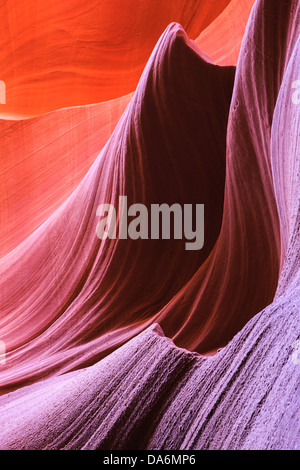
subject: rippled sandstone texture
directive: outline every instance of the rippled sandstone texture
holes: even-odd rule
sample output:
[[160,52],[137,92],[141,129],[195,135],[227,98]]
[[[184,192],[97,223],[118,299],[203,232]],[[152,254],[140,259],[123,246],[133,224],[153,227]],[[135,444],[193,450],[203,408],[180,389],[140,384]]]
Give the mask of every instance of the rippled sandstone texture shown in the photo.
[[[0,123],[7,132],[2,149],[16,146],[11,129],[20,142],[28,140],[26,152],[34,145],[29,133],[40,134],[38,147],[49,144],[49,156],[60,146],[63,156],[68,138],[74,147],[72,154],[73,171],[53,157],[54,168],[66,182],[53,197],[54,180],[45,194],[44,206],[52,215],[24,241],[20,232],[17,247],[1,259],[0,299],[1,303],[0,338],[6,342],[8,353],[0,372],[0,449],[75,449],[272,449],[293,449],[299,446],[300,434],[298,414],[300,366],[295,359],[295,341],[299,339],[300,290],[299,253],[299,106],[292,101],[294,80],[300,79],[300,4],[296,1],[257,0],[248,22],[236,70],[229,58],[235,54],[230,45],[209,54],[209,48],[201,52],[197,46],[208,41],[208,28],[225,31],[236,2],[224,2],[223,8],[205,20],[203,11],[193,13],[207,29],[191,41],[181,25],[172,22],[160,38],[147,63],[133,96],[95,105],[56,111],[30,120]],[[184,250],[184,241],[112,240],[101,241],[95,236],[96,208],[100,203],[117,201],[120,194],[127,194],[130,203],[205,203],[205,248],[197,253]],[[104,112],[111,112],[113,131],[100,125]],[[51,130],[51,123],[59,123],[60,130],[66,120],[63,138]],[[37,225],[43,220],[33,209],[32,217]],[[222,66],[212,64],[206,53],[217,62],[217,55]],[[201,356],[222,347],[215,356]],[[48,128],[49,142],[40,130]],[[76,190],[71,186],[81,180]]]

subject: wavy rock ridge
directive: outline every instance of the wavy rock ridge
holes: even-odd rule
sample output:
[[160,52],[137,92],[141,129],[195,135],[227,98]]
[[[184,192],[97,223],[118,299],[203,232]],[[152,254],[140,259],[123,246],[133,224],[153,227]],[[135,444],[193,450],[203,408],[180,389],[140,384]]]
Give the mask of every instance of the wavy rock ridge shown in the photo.
[[[295,0],[276,2],[259,0],[255,4],[248,22],[237,66],[218,66],[211,63],[176,22],[168,26],[152,53],[133,96],[110,138],[79,185],[56,211],[34,232],[1,260],[1,306],[0,335],[7,344],[7,364],[1,367],[0,428],[0,449],[295,449],[299,444],[299,366],[294,347],[299,338],[300,290],[299,121],[300,109],[293,84],[300,76],[300,4]],[[113,240],[99,241],[95,235],[97,205],[103,202],[116,203],[120,194],[128,195],[129,203],[205,203],[205,248],[198,252],[185,252],[183,240]],[[221,351],[210,357],[200,356],[222,347]],[[96,150],[96,139],[90,146]]]

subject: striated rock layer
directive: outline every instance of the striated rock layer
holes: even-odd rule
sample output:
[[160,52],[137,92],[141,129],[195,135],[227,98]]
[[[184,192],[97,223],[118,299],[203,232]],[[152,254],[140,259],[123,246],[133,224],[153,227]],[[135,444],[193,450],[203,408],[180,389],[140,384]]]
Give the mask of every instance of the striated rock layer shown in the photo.
[[[245,33],[237,67],[212,65],[176,22],[169,25],[157,44],[145,68],[134,95],[107,143],[79,185],[59,208],[34,232],[1,260],[0,298],[1,302],[0,338],[7,344],[7,362],[1,366],[0,429],[0,449],[296,449],[300,444],[300,429],[298,416],[300,367],[298,353],[300,302],[299,230],[300,226],[300,140],[300,106],[295,82],[300,78],[300,6],[297,0],[282,1],[260,0],[255,3]],[[199,252],[185,252],[184,240],[98,240],[95,233],[97,206],[105,201],[117,205],[119,195],[128,195],[128,203],[205,203],[205,245]],[[218,353],[208,358],[203,355],[222,347]]]
[[[163,2],[151,0],[130,0],[130,5],[137,8],[128,8],[127,2],[111,1],[89,1],[88,7],[77,0],[65,0],[54,5],[47,5],[39,0],[30,0],[25,3],[8,0],[0,5],[0,12],[3,27],[0,32],[0,131],[1,135],[0,152],[0,256],[2,257],[17,246],[51,215],[74,190],[109,138],[130,99],[149,56],[161,33],[170,21],[179,21],[205,54],[211,55],[215,63],[225,65],[235,65],[249,12],[254,0],[246,0],[242,11],[235,1],[178,0],[170,2]],[[55,112],[59,107],[59,112],[16,123],[15,119],[34,116],[51,111]],[[5,85],[7,97],[4,104],[1,85]],[[61,109],[62,107],[79,105],[78,109]]]
[[[222,68],[206,62],[179,25],[171,24],[162,36],[149,60],[134,96],[109,140],[84,179],[62,206],[26,240],[1,260],[2,272],[0,294],[3,314],[0,323],[1,338],[6,342],[8,352],[7,369],[1,375],[1,385],[12,387],[51,374],[92,363],[144,329],[193,275],[209,255],[219,234],[222,216],[225,175],[226,129],[235,71],[233,67]],[[128,197],[128,206],[135,202],[144,203],[147,207],[154,203],[205,203],[205,247],[198,251],[185,251],[185,240],[99,240],[96,235],[96,209],[100,203],[111,203],[117,208],[120,193]],[[180,324],[175,319],[169,322],[168,334],[172,335]],[[40,360],[46,361],[41,369]]]
[[62,204],[78,185],[108,140],[132,96],[131,94],[114,100],[93,105],[62,109],[30,119],[22,120],[0,120],[0,185],[2,190],[0,196],[0,256],[4,256],[20,244],[37,228]]

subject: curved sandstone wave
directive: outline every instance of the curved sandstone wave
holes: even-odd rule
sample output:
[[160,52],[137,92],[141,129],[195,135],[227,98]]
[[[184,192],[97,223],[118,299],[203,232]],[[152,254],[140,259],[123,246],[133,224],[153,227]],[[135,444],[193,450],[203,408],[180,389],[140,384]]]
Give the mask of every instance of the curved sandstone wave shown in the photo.
[[[179,25],[173,23],[165,31],[153,52],[141,78],[135,94],[110,139],[79,186],[59,209],[25,241],[1,260],[1,337],[7,345],[9,367],[2,373],[1,380],[8,387],[62,370],[66,371],[95,361],[143,329],[190,278],[208,256],[218,236],[221,224],[225,175],[225,145],[227,121],[235,71],[233,67],[221,68],[206,62]],[[99,240],[96,235],[96,209],[100,203],[111,203],[117,208],[120,193],[128,197],[128,205],[137,202],[147,205],[157,203],[205,203],[205,245],[203,250],[186,252],[184,240]],[[45,357],[45,367],[39,367],[41,355]],[[170,322],[171,328],[176,330],[176,322]]]
[[[0,336],[7,344],[7,364],[1,366],[0,429],[0,449],[293,449],[299,447],[299,362],[297,354],[300,304],[299,228],[300,224],[299,155],[300,107],[295,83],[300,77],[300,4],[295,0],[278,2],[259,0],[255,4],[248,23],[237,67],[219,67],[209,62],[177,23],[172,23],[165,31],[149,59],[134,95],[111,137],[75,191],[34,233],[1,260],[1,305]],[[186,252],[183,240],[98,240],[96,236],[96,207],[103,202],[116,203],[119,195],[128,195],[129,203],[205,203],[205,245],[199,252]],[[218,353],[210,357],[200,356],[221,347]]]
[[[1,84],[6,85],[7,97],[5,105],[0,97],[0,131],[2,137],[0,151],[0,185],[2,189],[0,197],[0,257],[4,256],[18,245],[52,214],[76,187],[109,138],[129,101],[152,49],[162,30],[172,19],[182,23],[190,37],[196,37],[202,30],[204,34],[196,40],[201,50],[212,55],[215,62],[225,65],[236,63],[246,21],[254,0],[247,0],[247,8],[243,8],[242,15],[236,2],[226,0],[211,2],[200,0],[193,2],[183,0],[164,3],[150,1],[139,1],[136,9],[128,8],[125,2],[89,2],[89,9],[76,0],[69,0],[50,7],[41,4],[40,0],[31,0],[30,5],[7,1],[0,6],[3,27],[0,32],[0,54]],[[60,109],[58,114],[37,117],[27,121],[21,119],[67,106],[83,105],[102,101],[98,104],[75,109]],[[222,34],[217,41],[216,29]]]
[[[174,337],[175,343],[202,352],[217,348],[222,342],[226,343],[250,318],[273,300],[278,281],[281,258],[280,226],[275,195],[282,188],[274,190],[271,157],[271,132],[274,109],[284,75],[298,38],[299,28],[299,5],[293,1],[289,6],[284,2],[276,6],[276,10],[267,2],[257,2],[249,21],[242,47],[235,80],[227,132],[227,163],[224,208],[221,232],[214,249],[207,260],[194,277],[157,318],[162,327],[166,328],[164,320],[171,314],[173,321],[182,321],[182,327]],[[273,42],[276,35],[278,42]]]

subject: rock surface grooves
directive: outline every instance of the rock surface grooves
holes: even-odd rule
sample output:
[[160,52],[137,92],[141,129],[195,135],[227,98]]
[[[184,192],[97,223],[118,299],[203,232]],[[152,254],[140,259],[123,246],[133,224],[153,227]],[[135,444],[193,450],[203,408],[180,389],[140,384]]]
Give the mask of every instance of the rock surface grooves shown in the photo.
[[[1,384],[13,385],[59,371],[64,371],[93,362],[143,329],[193,275],[209,255],[219,234],[222,216],[225,173],[226,128],[235,71],[233,67],[219,67],[204,61],[179,25],[173,23],[165,31],[150,58],[133,98],[118,124],[111,138],[81,183],[62,206],[35,232],[13,251],[2,259],[1,294],[2,315],[1,322],[1,337],[6,343],[8,352],[7,371],[1,374]],[[185,251],[185,240],[98,240],[95,230],[97,224],[96,209],[100,203],[111,203],[117,208],[120,193],[126,195],[129,207],[134,201],[148,205],[156,203],[205,203],[205,247],[198,251]],[[177,323],[171,321],[167,333],[172,335]],[[40,361],[43,356],[45,361],[42,369]],[[48,259],[45,273],[45,255]]]
[[[79,185],[57,209],[41,226],[1,260],[0,298],[1,302],[0,337],[7,345],[6,363],[0,369],[0,449],[295,449],[300,445],[299,404],[300,358],[297,354],[300,313],[300,184],[300,98],[294,84],[300,79],[300,3],[296,0],[257,0],[250,15],[236,68],[212,64],[177,23],[171,23],[162,35],[150,57],[131,100],[107,143],[101,142],[104,147]],[[98,240],[95,234],[97,206],[105,201],[117,205],[119,195],[128,195],[128,203],[205,203],[205,243],[202,251],[186,252],[183,240]],[[74,111],[62,110],[34,119],[56,119],[57,113]],[[91,161],[96,151],[96,137],[85,146],[91,146]],[[76,167],[78,181],[89,164]],[[199,356],[222,347],[221,351],[210,357]],[[92,117],[98,125],[96,111]]]

